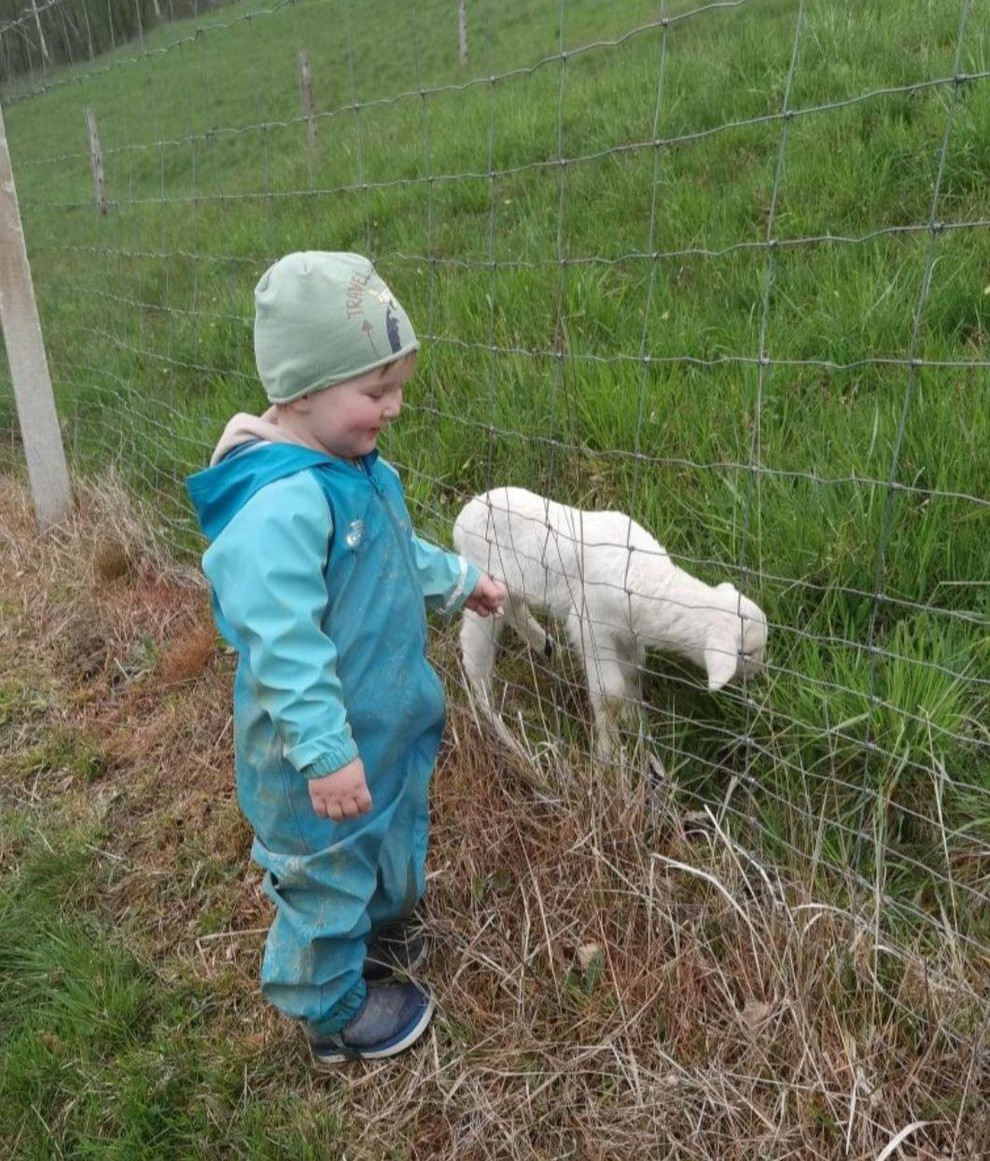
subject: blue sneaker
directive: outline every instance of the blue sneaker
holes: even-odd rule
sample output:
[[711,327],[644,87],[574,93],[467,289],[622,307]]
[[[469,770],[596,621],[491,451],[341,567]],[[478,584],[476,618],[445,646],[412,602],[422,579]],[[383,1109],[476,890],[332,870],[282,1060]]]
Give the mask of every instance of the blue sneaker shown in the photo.
[[383,927],[370,938],[364,965],[363,974],[366,981],[387,979],[396,974],[411,976],[427,957],[429,948],[427,936],[418,928],[400,921]]
[[435,1006],[435,1001],[429,988],[409,982],[390,980],[368,982],[366,999],[355,1016],[342,1030],[332,1035],[319,1037],[309,1036],[309,1043],[315,1064],[327,1066],[360,1059],[375,1060],[395,1055],[409,1048],[428,1028]]

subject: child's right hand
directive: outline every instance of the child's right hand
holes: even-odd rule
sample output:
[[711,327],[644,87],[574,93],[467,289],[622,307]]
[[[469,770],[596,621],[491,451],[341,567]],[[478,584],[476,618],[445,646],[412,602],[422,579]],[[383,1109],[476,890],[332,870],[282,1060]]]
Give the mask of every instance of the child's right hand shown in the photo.
[[360,758],[356,758],[345,766],[327,775],[309,780],[309,790],[312,806],[317,815],[336,821],[356,817],[370,810],[372,801],[367,785],[363,764]]

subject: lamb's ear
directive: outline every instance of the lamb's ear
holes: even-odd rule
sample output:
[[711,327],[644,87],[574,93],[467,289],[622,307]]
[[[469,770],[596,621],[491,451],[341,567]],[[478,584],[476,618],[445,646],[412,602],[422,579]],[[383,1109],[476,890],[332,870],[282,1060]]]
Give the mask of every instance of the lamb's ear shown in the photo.
[[704,661],[707,674],[709,691],[716,692],[720,690],[732,680],[736,674],[737,658],[732,643],[728,641],[717,641],[713,644],[709,644],[704,651]]

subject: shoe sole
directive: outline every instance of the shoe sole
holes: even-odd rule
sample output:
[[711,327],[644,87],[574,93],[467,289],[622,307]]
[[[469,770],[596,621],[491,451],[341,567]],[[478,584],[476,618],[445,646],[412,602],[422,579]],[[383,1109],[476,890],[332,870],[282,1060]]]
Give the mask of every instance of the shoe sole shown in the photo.
[[340,1050],[310,1046],[314,1063],[319,1067],[329,1067],[360,1060],[378,1060],[399,1054],[413,1045],[427,1029],[431,1021],[435,1008],[435,998],[431,992],[428,1004],[414,1025],[404,1031],[401,1035],[379,1047],[366,1049],[341,1048]]

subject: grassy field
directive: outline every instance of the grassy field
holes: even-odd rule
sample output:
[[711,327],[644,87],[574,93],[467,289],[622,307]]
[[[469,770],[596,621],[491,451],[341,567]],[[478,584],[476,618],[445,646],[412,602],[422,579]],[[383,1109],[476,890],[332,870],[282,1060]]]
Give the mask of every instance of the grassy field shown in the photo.
[[[658,658],[645,682],[655,747],[671,774],[671,807],[681,820],[712,810],[733,858],[708,864],[733,882],[741,852],[874,934],[938,975],[949,947],[961,1000],[985,987],[990,846],[990,503],[988,329],[990,268],[987,19],[979,3],[673,3],[469,4],[469,64],[459,66],[453,3],[309,3],[232,6],[158,31],[95,62],[21,81],[5,100],[5,116],[59,408],[78,478],[102,479],[111,464],[175,558],[190,560],[199,546],[183,496],[182,476],[201,465],[229,413],[263,407],[251,353],[251,289],[267,263],[292,248],[355,249],[371,253],[415,321],[425,345],[405,413],[384,450],[401,467],[420,527],[443,541],[464,497],[502,482],[531,486],[566,502],[631,510],[687,568],[710,581],[733,579],[766,609],[773,628],[770,673],[746,692],[710,697],[693,674]],[[540,781],[575,809],[562,771],[587,769],[584,703],[564,672],[544,673],[518,652],[507,660],[507,707],[523,721]],[[813,1020],[803,1026],[820,1061],[849,1035],[863,1048],[869,1024],[920,1043],[939,1009],[907,968],[889,969],[873,946],[872,979],[834,1043]],[[787,1123],[799,1155],[873,1156],[895,1130],[850,1080],[857,1144],[807,1127],[842,1122],[834,1103]],[[118,970],[114,1004],[155,1002],[149,1028],[164,1029],[185,985],[145,973],[151,953]],[[962,1157],[972,1108],[956,1065],[928,1113],[901,1087],[897,1112],[933,1118]],[[105,156],[108,215],[95,214],[84,119],[95,111]],[[737,1153],[710,1137],[671,1156],[755,1156],[771,1139],[737,1124]],[[308,50],[318,111],[314,153],[300,112],[295,54]],[[645,891],[652,864],[627,851],[613,861],[609,890]],[[39,904],[30,955],[50,956],[63,918]],[[44,875],[23,871],[10,891],[11,916],[31,912]],[[65,947],[89,946],[90,906],[70,914]],[[520,841],[489,875],[520,874],[531,849]],[[537,1155],[539,1136],[521,1138],[477,1155]],[[785,1053],[768,1072],[783,1086],[804,1084]],[[945,1051],[962,1041],[969,1011],[952,1015]],[[613,1156],[622,1134],[597,1153],[577,1135],[572,1155]],[[14,436],[0,444],[0,467],[18,470]],[[14,430],[12,403],[0,390],[0,431]],[[192,1052],[206,1093],[223,1082]],[[839,1006],[846,962],[823,992]],[[790,938],[775,929],[763,942],[779,951]],[[97,831],[67,848],[104,847]],[[216,1126],[204,1109],[197,1149]],[[643,1063],[634,1048],[619,1070]]]

